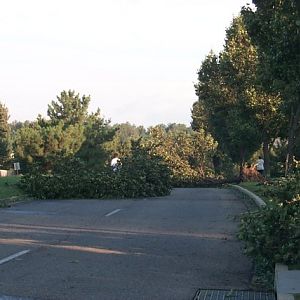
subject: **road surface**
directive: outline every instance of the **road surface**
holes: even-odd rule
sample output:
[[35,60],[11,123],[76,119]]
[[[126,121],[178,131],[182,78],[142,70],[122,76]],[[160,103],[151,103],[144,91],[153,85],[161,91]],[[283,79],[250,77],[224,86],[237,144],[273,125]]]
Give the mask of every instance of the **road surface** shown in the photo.
[[198,288],[215,289],[249,289],[252,264],[242,253],[242,245],[236,238],[239,214],[246,210],[245,204],[233,191],[225,189],[196,189],[174,189],[170,196],[164,197],[133,200],[69,200],[35,201],[0,210],[0,300],[3,295],[18,297],[25,299],[119,299],[139,300],[144,299],[164,299],[177,300],[192,299]]

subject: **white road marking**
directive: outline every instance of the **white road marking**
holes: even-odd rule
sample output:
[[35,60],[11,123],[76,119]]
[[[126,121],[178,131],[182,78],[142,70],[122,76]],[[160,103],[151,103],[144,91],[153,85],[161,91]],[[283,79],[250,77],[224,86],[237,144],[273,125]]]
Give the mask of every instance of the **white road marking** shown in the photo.
[[7,257],[1,260],[0,261],[0,265],[5,263],[18,257],[28,253],[29,252],[31,251],[29,250],[23,250],[25,251],[21,251],[17,253]]
[[117,213],[123,209],[117,209],[105,215],[107,217],[111,216],[112,215]]

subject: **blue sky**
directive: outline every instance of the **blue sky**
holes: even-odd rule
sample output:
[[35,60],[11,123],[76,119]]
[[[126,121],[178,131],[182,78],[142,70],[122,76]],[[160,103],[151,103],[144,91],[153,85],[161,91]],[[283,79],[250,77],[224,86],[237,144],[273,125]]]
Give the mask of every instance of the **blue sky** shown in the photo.
[[197,72],[203,60],[210,50],[219,52],[224,44],[225,32],[233,17],[238,15],[240,8],[250,1],[234,0],[97,0],[12,0],[8,1],[0,0],[1,5],[0,18],[0,101],[8,107],[11,120],[34,120],[39,113],[46,117],[47,106],[63,90],[72,89],[79,93],[91,96],[90,110],[94,111],[99,107],[106,119],[111,119],[112,123],[128,122],[138,125],[148,126],[160,123],[182,123],[189,124],[191,120],[191,107],[196,98],[193,85],[197,80]]

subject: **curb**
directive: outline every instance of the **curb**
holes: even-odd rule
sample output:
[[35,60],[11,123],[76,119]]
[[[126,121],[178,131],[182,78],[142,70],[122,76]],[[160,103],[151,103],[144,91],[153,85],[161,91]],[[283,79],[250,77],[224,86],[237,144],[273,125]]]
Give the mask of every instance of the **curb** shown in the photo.
[[259,197],[255,194],[246,189],[241,187],[237,185],[234,185],[230,184],[230,186],[240,191],[250,197],[259,207],[263,207],[266,206],[266,203]]
[[[287,274],[293,272],[289,271],[289,270],[287,265],[285,265],[277,263],[275,266],[275,280],[274,287],[277,292],[277,300],[294,300],[295,298],[293,294],[294,293],[299,293],[299,285],[296,284],[299,283],[300,279],[299,277],[300,273],[299,272],[297,276],[296,274],[292,280],[287,278]],[[284,281],[285,283],[289,282],[290,283],[284,286]],[[296,292],[296,290],[298,286],[298,290]],[[285,287],[283,290],[283,286]],[[295,271],[298,272],[300,271]]]
[[[0,208],[7,208],[16,205],[24,203],[27,203],[34,200],[33,198],[24,199],[23,197],[15,196],[11,196],[13,197],[5,198],[1,198],[0,201],[1,203],[1,201],[7,205],[5,206],[0,206]],[[0,299],[1,300],[1,297]]]

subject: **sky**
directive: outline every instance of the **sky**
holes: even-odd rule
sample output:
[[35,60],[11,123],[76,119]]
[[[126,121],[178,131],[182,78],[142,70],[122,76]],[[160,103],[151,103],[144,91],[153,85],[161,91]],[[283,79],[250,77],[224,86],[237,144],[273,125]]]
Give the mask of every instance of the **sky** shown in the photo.
[[197,81],[197,72],[210,49],[217,53],[221,51],[224,44],[225,30],[229,27],[234,16],[238,15],[242,6],[250,0],[79,0],[0,0],[0,102],[4,103],[9,111],[11,121],[35,120],[39,113],[46,118],[48,105],[64,90],[74,90],[81,95],[91,95],[90,112],[95,111],[99,107],[105,119],[109,119],[113,124],[127,122],[137,125],[151,126],[157,124],[181,123],[190,125],[192,104],[197,100],[194,85]]

